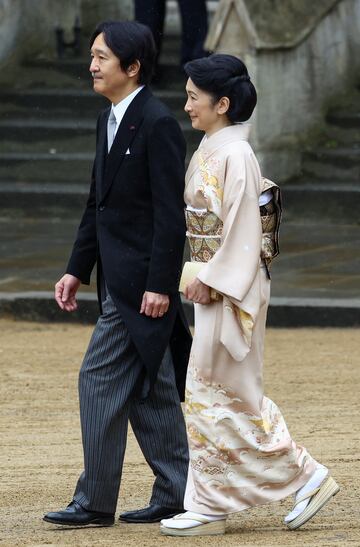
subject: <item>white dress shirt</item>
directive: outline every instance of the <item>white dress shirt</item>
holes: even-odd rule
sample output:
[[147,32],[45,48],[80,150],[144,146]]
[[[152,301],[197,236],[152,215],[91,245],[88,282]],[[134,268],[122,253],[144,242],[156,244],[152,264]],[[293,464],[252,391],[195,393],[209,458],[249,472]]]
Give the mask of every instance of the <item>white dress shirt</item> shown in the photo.
[[[118,103],[116,105],[112,104],[112,112],[116,119],[116,126],[114,134],[114,139],[118,129],[127,109],[135,97],[144,87],[144,85],[141,85],[130,94]],[[126,154],[130,154],[129,148],[126,152]]]

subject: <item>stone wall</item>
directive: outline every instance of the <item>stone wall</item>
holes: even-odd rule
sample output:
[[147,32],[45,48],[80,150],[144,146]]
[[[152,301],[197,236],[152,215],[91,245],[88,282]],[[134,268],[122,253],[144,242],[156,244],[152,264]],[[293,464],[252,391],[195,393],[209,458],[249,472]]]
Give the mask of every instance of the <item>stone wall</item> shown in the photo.
[[133,0],[4,0],[0,0],[0,67],[8,66],[25,59],[33,57],[46,57],[51,58],[56,55],[55,40],[55,27],[60,25],[65,31],[65,40],[72,40],[72,31],[76,16],[80,18],[82,28],[85,35],[89,35],[99,21],[107,19],[133,19]]
[[[252,141],[261,161],[264,173],[276,180],[285,180],[297,175],[300,169],[301,152],[310,134],[322,125],[326,109],[332,98],[344,92],[359,82],[360,72],[360,0],[327,1],[327,6],[318,4],[318,18],[311,11],[311,26],[304,15],[303,25],[295,32],[290,20],[286,35],[286,9],[292,2],[282,1],[284,27],[282,36],[274,27],[273,37],[268,29],[258,24],[256,12],[247,9],[247,5],[252,6],[251,0],[221,0],[208,39],[208,45],[218,52],[231,53],[242,58],[247,66],[258,91],[258,105],[251,121],[253,125]],[[232,5],[226,17],[224,10]],[[263,4],[271,4],[270,0],[262,0]]]
[[6,67],[11,66],[18,61],[35,56],[45,56],[50,57],[55,55],[55,25],[61,25],[67,33],[69,39],[76,15],[80,14],[80,0],[0,0],[0,67]]
[[0,44],[0,66],[10,59],[14,60],[15,56],[15,43],[20,25],[20,14],[21,0],[0,0],[0,35],[1,39]]
[[134,12],[133,0],[103,0],[99,1],[89,0],[81,0],[81,20],[84,33],[89,36],[100,21],[109,20],[132,20]]

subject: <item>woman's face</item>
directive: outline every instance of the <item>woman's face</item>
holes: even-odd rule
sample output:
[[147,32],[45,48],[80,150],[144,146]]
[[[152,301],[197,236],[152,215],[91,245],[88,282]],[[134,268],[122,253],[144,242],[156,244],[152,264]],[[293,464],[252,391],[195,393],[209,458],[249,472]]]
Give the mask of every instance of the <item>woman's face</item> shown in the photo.
[[214,104],[212,96],[208,93],[198,88],[189,77],[186,85],[187,99],[184,109],[188,114],[191,120],[193,128],[204,131],[208,134],[210,134],[215,131],[221,126],[229,124],[226,114],[227,106],[223,104],[222,105],[223,99]]

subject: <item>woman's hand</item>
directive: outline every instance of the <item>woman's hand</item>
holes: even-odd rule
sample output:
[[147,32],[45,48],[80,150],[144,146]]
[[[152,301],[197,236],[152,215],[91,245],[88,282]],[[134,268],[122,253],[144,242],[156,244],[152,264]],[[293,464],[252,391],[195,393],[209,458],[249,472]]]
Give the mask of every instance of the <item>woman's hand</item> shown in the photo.
[[184,294],[185,298],[194,302],[205,305],[211,303],[210,292],[210,287],[203,283],[196,277],[185,289]]

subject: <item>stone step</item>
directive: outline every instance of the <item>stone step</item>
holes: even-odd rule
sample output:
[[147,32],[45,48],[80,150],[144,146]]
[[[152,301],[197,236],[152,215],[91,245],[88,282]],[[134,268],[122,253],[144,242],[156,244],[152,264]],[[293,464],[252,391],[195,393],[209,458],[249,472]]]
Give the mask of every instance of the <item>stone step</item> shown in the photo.
[[[86,88],[93,86],[89,69],[89,63],[88,59],[80,58],[75,58],[73,59],[58,59],[54,60],[42,59],[36,59],[32,61],[28,61],[26,64],[27,69],[45,71],[49,73],[57,73],[67,75],[77,80],[78,84]],[[185,88],[186,78],[185,74],[178,64],[179,63],[172,62],[162,65],[162,71],[164,75],[161,81],[166,82],[166,89],[181,89]]]
[[[267,326],[288,328],[301,327],[360,327],[360,299],[335,298],[307,298],[271,297],[267,318]],[[68,323],[95,324],[98,318],[99,310],[96,293],[78,292],[77,299],[79,307],[77,311],[71,314],[66,314],[59,309],[54,301],[53,291],[0,292],[0,315],[4,317],[10,317],[17,320]],[[194,306],[188,301],[182,298],[185,314],[190,326],[194,326]]]
[[325,128],[324,132],[321,137],[319,144],[322,148],[332,149],[340,147],[353,147],[357,144],[360,148],[360,128],[350,128],[327,124]]
[[[28,147],[43,146],[45,151],[23,151],[23,147],[20,142],[14,143],[21,151],[0,152],[0,186],[3,182],[13,182],[26,183],[30,182],[52,184],[53,182],[66,184],[81,183],[87,184],[90,179],[91,171],[95,153],[94,135],[92,136],[93,142],[88,148],[91,152],[86,152],[82,145],[87,137],[82,137],[77,140],[67,140],[64,132],[62,144],[54,139],[46,142],[28,143]],[[184,131],[188,144],[186,163],[188,165],[190,158],[198,144],[201,135],[189,129]],[[68,147],[71,151],[60,152],[62,146]],[[73,151],[79,146],[80,151]]]
[[49,181],[55,180],[59,182],[71,184],[73,183],[86,182],[90,180],[92,164],[94,157],[94,153],[87,152],[54,154],[48,153],[15,153],[0,153],[0,181],[37,182],[49,183]]
[[330,111],[327,115],[326,118],[327,123],[346,128],[355,129],[360,129],[360,111],[356,112],[350,111],[344,111],[335,109]]
[[[46,150],[59,148],[60,142],[60,148],[64,149],[64,145],[70,152],[72,149],[72,139],[76,139],[77,146],[81,146],[80,136],[83,140],[83,151],[90,150],[94,150],[96,122],[96,119],[44,118],[36,117],[38,118],[20,118],[0,120],[0,137],[1,141],[0,150],[4,153],[6,150],[6,142],[16,142],[20,150],[22,150],[22,143],[31,143],[35,152],[38,148],[36,143],[42,143],[42,150],[46,146]],[[180,124],[189,147],[195,146],[199,141],[200,137],[200,133],[192,129],[190,120],[185,118]]]
[[51,214],[52,217],[66,218],[70,215],[76,218],[80,218],[80,215],[85,205],[89,190],[89,184],[90,178],[88,181],[81,184],[74,182],[27,182],[5,181],[0,181],[0,196],[1,210],[13,210],[17,211],[21,210],[23,216],[28,216],[34,214],[35,210],[38,217],[47,217]]
[[[335,224],[340,223],[346,219],[347,224],[360,224],[360,186],[349,183],[337,184],[325,184],[317,181],[313,181],[306,184],[301,182],[282,185],[282,190],[284,210],[284,222],[292,222],[300,219],[329,221]],[[65,182],[57,181],[30,182],[28,178],[26,182],[7,181],[0,182],[0,200],[2,209],[22,209],[25,215],[31,214],[36,210],[38,216],[47,217],[52,210],[52,215],[65,217],[70,214],[79,217],[84,206],[89,188],[89,179],[80,184],[72,179]]]
[[[319,299],[323,302],[327,299],[344,299],[351,303],[359,299],[360,265],[360,256],[356,251],[360,244],[360,226],[318,221],[311,222],[297,218],[296,222],[283,222],[280,235],[280,257],[274,261],[273,269],[272,296],[283,299],[300,299],[309,303],[309,299]],[[33,215],[24,216],[24,211],[11,209],[7,211],[2,208],[0,218],[0,291],[12,292],[29,291],[52,291],[54,283],[62,273],[69,256],[80,218],[69,211],[66,217],[57,217],[51,210],[48,217],[40,217],[34,209]],[[94,292],[94,284],[88,289]]]
[[[62,135],[60,138],[56,137],[49,139],[28,140],[27,142],[16,140],[3,139],[0,145],[0,159],[2,153],[2,158],[6,167],[6,158],[9,157],[9,164],[12,164],[14,160],[13,154],[16,154],[15,159],[19,159],[19,154],[27,154],[25,159],[29,160],[29,155],[33,156],[35,160],[40,160],[39,169],[41,169],[41,162],[44,158],[44,154],[50,154],[55,161],[57,155],[74,153],[81,154],[87,151],[95,151],[95,133],[90,133],[92,134],[66,138]],[[192,154],[196,148],[198,143],[199,135],[196,134],[189,137],[187,145],[188,157]]]
[[307,151],[303,154],[302,171],[303,175],[307,175],[313,178],[330,181],[343,181],[360,182],[360,147],[349,147],[339,148],[332,149],[320,148],[311,151]]
[[[55,157],[58,154],[81,153],[88,151],[91,152],[95,151],[96,137],[94,131],[86,135],[80,135],[67,137],[63,132],[60,136],[55,135],[50,138],[45,137],[36,139],[29,139],[26,141],[17,139],[14,135],[8,136],[1,141],[0,146],[0,152],[5,155],[10,153],[23,154],[23,153],[35,155],[35,160],[38,154],[50,154]],[[41,162],[38,167],[41,168]]]
[[[109,101],[100,95],[96,94],[92,89],[81,90],[71,89],[54,89],[34,88],[4,92],[0,94],[1,111],[3,111],[7,118],[15,117],[20,108],[21,116],[30,117],[36,113],[37,117],[43,117],[46,115],[57,113],[63,117],[87,117],[95,119],[98,113],[109,105]],[[186,99],[185,91],[177,90],[165,90],[157,89],[154,93],[161,100],[173,111],[186,115],[183,110]]]
[[165,31],[162,46],[161,55],[160,53],[159,62],[160,66],[164,66],[168,65],[179,66],[181,57],[181,38],[179,33],[170,34]]
[[360,164],[360,147],[355,146],[353,147],[341,147],[330,149],[332,148],[319,148],[314,150],[306,151],[304,154],[305,159],[318,160],[325,162],[338,167],[343,167],[345,168],[355,166]]
[[285,184],[281,186],[283,199],[284,215],[284,220],[292,222],[298,220],[299,218],[313,220],[332,221],[334,224],[343,222],[345,218],[349,224],[360,224],[360,184],[355,184],[343,182],[341,184],[325,183],[322,181],[306,181],[306,183],[300,180],[289,184]]
[[6,111],[9,116],[13,116],[20,110],[22,115],[28,113],[28,116],[41,115],[40,113],[47,112],[52,114],[60,111],[61,115],[66,114],[78,117],[81,112],[87,112],[91,116],[96,114],[109,105],[109,101],[104,97],[95,93],[91,88],[87,89],[59,89],[33,88],[2,92],[0,96],[2,111]]
[[49,140],[49,143],[55,139],[67,139],[72,137],[81,136],[95,135],[96,124],[96,120],[85,119],[80,120],[57,118],[48,119],[50,118],[31,117],[25,119],[21,118],[13,119],[0,120],[0,137],[3,141],[8,140],[15,140],[19,142],[34,142],[38,140]]

